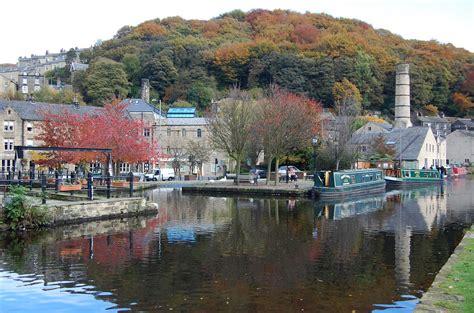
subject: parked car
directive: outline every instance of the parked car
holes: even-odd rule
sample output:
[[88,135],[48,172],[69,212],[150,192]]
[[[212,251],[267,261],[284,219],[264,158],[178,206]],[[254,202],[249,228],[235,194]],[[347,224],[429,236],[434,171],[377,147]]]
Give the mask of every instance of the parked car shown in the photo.
[[258,169],[259,168],[255,169],[251,169],[249,172],[250,174],[254,174],[258,175],[258,178],[266,178],[267,176],[267,171],[263,169]]
[[166,180],[170,181],[175,179],[175,177],[174,170],[170,168],[164,168],[162,169],[156,169],[146,174],[145,175],[145,179],[148,181],[156,181],[160,180],[164,181]]
[[279,167],[278,171],[280,175],[286,175],[287,173],[287,166],[288,168],[288,173],[292,168],[296,173],[301,172],[303,172],[294,166],[292,165],[283,165]]

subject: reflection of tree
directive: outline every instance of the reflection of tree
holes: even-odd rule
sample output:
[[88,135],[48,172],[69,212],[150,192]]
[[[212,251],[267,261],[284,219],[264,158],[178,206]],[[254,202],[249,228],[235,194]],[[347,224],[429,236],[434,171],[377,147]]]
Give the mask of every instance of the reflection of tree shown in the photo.
[[[160,206],[169,218],[153,227],[140,240],[140,229],[109,235],[95,241],[95,256],[79,258],[60,254],[60,248],[66,244],[61,236],[48,233],[47,237],[35,242],[24,241],[24,246],[2,242],[8,264],[15,258],[19,263],[14,267],[23,273],[40,272],[54,263],[55,280],[73,280],[95,285],[97,290],[113,292],[106,299],[124,307],[135,301],[134,311],[164,311],[170,307],[184,311],[221,311],[223,306],[230,311],[293,311],[302,309],[317,308],[323,311],[372,310],[372,303],[384,303],[397,296],[394,275],[394,236],[379,231],[394,213],[393,202],[389,202],[384,210],[337,220],[315,217],[311,201],[297,200],[295,209],[287,210],[286,200],[233,198],[228,199],[181,195],[179,191],[160,193]],[[413,290],[427,285],[433,277],[426,275],[424,260],[435,257],[434,264],[429,266],[429,271],[436,271],[445,261],[458,239],[446,239],[442,232],[433,232],[431,238],[421,235],[413,236],[412,251],[416,251],[416,261],[411,262]],[[194,242],[169,243],[165,238],[166,225],[170,223],[194,226],[203,224],[220,225],[207,232],[198,232]],[[103,259],[98,256],[111,252],[121,246],[120,258],[110,257]],[[53,276],[53,271],[46,271],[46,280]],[[313,227],[318,229],[317,239],[313,238]],[[87,238],[84,242],[84,251],[90,248]],[[43,264],[41,269],[35,264]]]

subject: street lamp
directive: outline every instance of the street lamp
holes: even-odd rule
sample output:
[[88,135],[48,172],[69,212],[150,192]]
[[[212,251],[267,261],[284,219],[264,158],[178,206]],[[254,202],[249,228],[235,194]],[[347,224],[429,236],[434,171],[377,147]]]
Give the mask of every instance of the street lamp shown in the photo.
[[315,136],[312,138],[313,154],[313,164],[314,168],[313,181],[315,178],[317,173],[316,172],[316,150],[318,142],[318,138],[319,137]]

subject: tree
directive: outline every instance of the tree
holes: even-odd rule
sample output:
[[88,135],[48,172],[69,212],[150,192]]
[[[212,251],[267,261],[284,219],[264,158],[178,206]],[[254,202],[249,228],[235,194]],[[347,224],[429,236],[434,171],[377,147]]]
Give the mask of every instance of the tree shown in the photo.
[[145,61],[142,66],[143,70],[143,76],[150,80],[150,84],[160,95],[164,95],[166,88],[170,86],[174,83],[178,76],[178,72],[175,67],[170,57],[168,57],[166,53],[161,53]]
[[332,141],[327,142],[328,146],[334,151],[335,157],[335,169],[339,171],[339,167],[341,159],[352,155],[351,146],[349,143],[354,131],[354,123],[361,110],[361,104],[362,98],[356,86],[346,79],[343,79],[342,82],[337,82],[334,84],[333,91],[334,103],[336,115],[334,137]]
[[252,131],[255,120],[255,116],[254,111],[255,107],[254,102],[247,93],[236,88],[230,90],[226,100],[219,103],[217,111],[211,114],[206,117],[209,134],[209,138],[212,145],[216,148],[227,153],[230,158],[234,159],[236,163],[237,185],[239,184],[240,166],[251,140],[253,132]]
[[[275,173],[278,173],[279,160],[290,153],[293,149],[303,149],[311,144],[311,139],[319,130],[319,114],[321,110],[321,106],[317,103],[305,97],[294,94],[279,88],[274,85],[269,91],[269,95],[260,101],[257,112],[258,119],[259,123],[255,125],[256,133],[260,139],[263,147],[267,164],[267,172],[271,173],[271,163],[275,159]],[[278,180],[275,176],[275,185],[278,185]],[[269,174],[267,177],[267,184],[269,184]]]
[[381,134],[374,138],[374,139],[371,144],[371,149],[372,153],[369,159],[373,162],[380,160],[392,160],[396,153],[396,149],[392,146],[386,144],[384,136]]
[[189,141],[186,148],[186,152],[188,160],[190,167],[190,174],[194,174],[194,170],[196,167],[199,175],[201,175],[202,171],[202,164],[209,161],[210,153],[209,148],[203,145],[199,142],[193,141]]
[[91,64],[87,71],[87,75],[85,79],[85,86],[87,91],[87,95],[91,98],[92,102],[99,105],[103,105],[107,100],[111,100],[115,98],[122,98],[126,97],[129,91],[129,85],[126,73],[122,64],[109,59],[101,58]]
[[[44,146],[91,148],[111,148],[115,171],[120,163],[126,162],[131,164],[150,160],[157,156],[157,148],[154,144],[147,141],[143,134],[143,121],[131,119],[125,109],[125,105],[114,101],[95,111],[81,114],[75,112],[73,108],[64,110],[58,113],[43,112],[43,122],[39,124],[40,134],[34,138],[42,142]],[[57,168],[66,163],[76,163],[98,161],[106,162],[106,155],[94,153],[49,152],[44,154],[46,160],[42,163]]]

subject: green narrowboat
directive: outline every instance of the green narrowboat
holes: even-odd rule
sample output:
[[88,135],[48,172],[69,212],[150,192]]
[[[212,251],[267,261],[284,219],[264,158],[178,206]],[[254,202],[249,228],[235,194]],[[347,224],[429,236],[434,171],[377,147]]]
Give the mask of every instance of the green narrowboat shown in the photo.
[[400,170],[386,170],[384,174],[384,178],[386,182],[388,187],[400,187],[418,185],[423,185],[443,182],[443,177],[440,171],[428,169],[402,169]]
[[329,199],[349,195],[361,195],[369,193],[384,192],[386,183],[385,183],[382,170],[376,169],[365,169],[361,170],[326,171],[321,171],[317,172],[314,178],[314,185],[313,189],[314,193],[322,199]]

